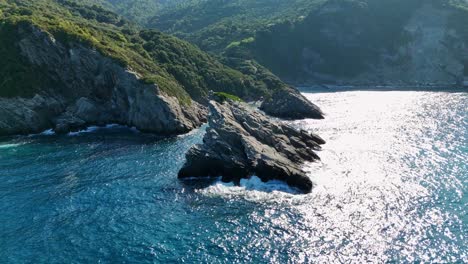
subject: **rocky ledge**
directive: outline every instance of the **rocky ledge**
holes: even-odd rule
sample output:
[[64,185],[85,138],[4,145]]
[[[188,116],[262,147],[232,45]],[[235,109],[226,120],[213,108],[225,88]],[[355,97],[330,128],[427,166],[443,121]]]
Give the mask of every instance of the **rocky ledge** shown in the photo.
[[195,102],[188,105],[181,105],[178,99],[165,93],[155,84],[146,84],[140,80],[138,75],[121,66],[113,60],[100,54],[96,50],[78,43],[62,43],[54,39],[47,33],[32,25],[17,27],[19,40],[17,44],[23,58],[33,65],[46,70],[52,79],[57,83],[57,87],[46,87],[31,98],[14,97],[10,98],[0,98],[0,136],[4,135],[38,133],[47,129],[53,129],[57,132],[65,132],[78,130],[91,125],[102,125],[113,123],[135,127],[140,130],[165,135],[180,134],[185,133],[199,126],[205,121],[206,111],[204,107]]
[[314,151],[321,149],[320,145],[326,142],[317,135],[297,130],[288,125],[272,120],[262,113],[246,104],[228,100],[222,103],[210,100],[209,107],[211,113],[209,117],[209,127],[201,145],[197,145],[191,148],[186,155],[187,161],[179,173],[179,178],[203,177],[221,177],[224,182],[239,182],[241,178],[247,178],[253,175],[258,176],[262,181],[281,180],[305,193],[310,192],[313,184],[301,168],[304,162],[319,160],[318,156]]
[[270,115],[277,117],[291,119],[301,119],[308,118],[319,119],[323,119],[324,115],[320,108],[308,100],[297,90],[293,88],[283,89],[277,91],[273,94],[271,98],[266,99],[259,108]]

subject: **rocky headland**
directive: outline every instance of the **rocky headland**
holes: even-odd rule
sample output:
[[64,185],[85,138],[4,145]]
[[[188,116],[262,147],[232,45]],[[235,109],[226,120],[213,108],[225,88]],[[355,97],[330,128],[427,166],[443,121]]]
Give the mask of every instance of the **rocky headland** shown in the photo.
[[43,69],[54,82],[57,87],[48,87],[39,91],[32,98],[20,97],[0,97],[0,135],[37,133],[49,129],[53,129],[57,132],[66,132],[80,129],[87,126],[114,123],[135,127],[140,130],[160,134],[178,134],[185,133],[201,125],[206,119],[206,108],[193,101],[188,105],[182,105],[177,98],[170,96],[165,93],[154,84],[146,84],[140,80],[138,74],[134,73],[89,47],[76,43],[66,45],[54,39],[51,35],[32,25],[22,25],[17,28],[19,39],[17,43],[23,58],[36,67]]
[[[14,30],[15,41],[14,46],[19,52],[17,60],[26,62],[32,68],[39,69],[34,79],[48,78],[49,84],[43,87],[38,83],[32,96],[16,96],[0,97],[0,136],[5,135],[39,133],[45,130],[52,129],[60,134],[82,129],[88,126],[103,125],[113,123],[134,127],[142,131],[165,135],[170,135],[186,133],[206,122],[207,109],[202,103],[191,100],[184,102],[167,93],[156,84],[151,84],[143,81],[140,75],[111,58],[107,57],[94,48],[76,41],[61,42],[46,31],[32,24],[23,23],[16,26]],[[293,88],[278,92],[264,102],[262,108],[266,113],[276,116],[294,119],[303,118],[321,118],[322,114],[319,109]]]
[[274,120],[268,117],[256,109],[244,103],[227,100],[223,102],[212,100],[209,104],[210,114],[208,119],[209,123],[206,134],[203,139],[203,144],[192,147],[186,155],[187,161],[179,173],[179,178],[205,177],[217,177],[222,176],[222,180],[226,182],[238,182],[243,178],[247,178],[253,175],[258,176],[262,181],[279,180],[306,193],[310,192],[313,186],[312,182],[301,168],[304,163],[319,160],[319,156],[315,152],[326,142],[317,135],[295,129],[290,126]]

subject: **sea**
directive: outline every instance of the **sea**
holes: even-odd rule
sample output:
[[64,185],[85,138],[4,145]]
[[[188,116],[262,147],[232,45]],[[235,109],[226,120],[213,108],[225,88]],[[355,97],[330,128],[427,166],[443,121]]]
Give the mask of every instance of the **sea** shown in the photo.
[[118,125],[91,128],[66,135],[58,135],[50,130],[40,134],[0,138],[0,263],[468,263],[468,93],[463,91],[359,90],[324,90],[304,89],[302,94],[322,108],[326,115],[325,120],[286,121],[295,127],[317,133],[327,141],[319,155],[322,161],[303,165],[316,187],[306,196],[278,181],[262,183],[256,176],[237,184],[223,183],[218,179],[178,180],[177,173],[185,161],[185,152],[195,144],[201,143],[207,126],[182,136],[163,138]]

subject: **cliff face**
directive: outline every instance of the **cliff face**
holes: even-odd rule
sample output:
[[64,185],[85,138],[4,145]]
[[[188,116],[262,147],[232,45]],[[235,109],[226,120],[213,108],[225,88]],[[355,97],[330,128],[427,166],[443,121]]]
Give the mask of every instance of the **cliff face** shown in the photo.
[[34,133],[52,128],[60,132],[64,132],[80,128],[84,126],[117,123],[124,125],[133,126],[141,130],[161,134],[178,134],[187,132],[200,125],[205,116],[206,110],[198,104],[192,101],[190,105],[181,105],[177,99],[164,93],[155,84],[146,84],[139,79],[138,75],[123,67],[111,59],[104,56],[95,50],[77,43],[62,43],[56,40],[47,33],[34,26],[28,25],[17,25],[18,40],[15,44],[19,49],[23,59],[47,72],[48,77],[54,80],[54,87],[40,87],[39,91],[33,98],[0,98],[0,135]]
[[297,86],[320,84],[368,86],[373,85],[417,86],[434,85],[461,85],[468,74],[468,36],[466,29],[468,10],[445,1],[404,0],[382,1],[372,0],[358,1],[329,0],[305,17],[294,22],[284,22],[257,32],[254,42],[244,43],[227,51],[228,56],[240,56],[246,58],[253,58],[284,80]]
[[394,51],[384,51],[378,56],[378,60],[370,65],[368,69],[354,77],[338,79],[338,83],[348,84],[363,85],[381,84],[384,85],[447,85],[460,84],[464,78],[464,69],[467,59],[468,49],[468,45],[454,29],[450,28],[448,23],[451,12],[448,8],[439,8],[429,3],[425,3],[415,11],[403,29],[408,41],[404,43]]

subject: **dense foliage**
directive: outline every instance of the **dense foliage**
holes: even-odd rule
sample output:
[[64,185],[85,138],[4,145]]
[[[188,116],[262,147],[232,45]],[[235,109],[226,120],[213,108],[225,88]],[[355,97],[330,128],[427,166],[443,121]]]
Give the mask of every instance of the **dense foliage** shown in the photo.
[[258,30],[285,20],[294,20],[299,19],[307,14],[325,0],[291,0],[287,1],[275,0],[234,0],[230,1],[220,0],[202,0],[200,1],[187,1],[185,5],[174,6],[161,10],[158,14],[148,21],[147,26],[157,28],[169,33],[174,34],[200,46],[202,49],[210,51],[221,51],[228,46],[233,44],[239,41],[246,40],[254,36],[256,31]]
[[[38,87],[52,86],[54,83],[42,69],[31,65],[23,59],[18,48],[15,44],[17,40],[16,28],[7,23],[0,23],[0,56],[1,60],[0,67],[0,97],[8,97],[19,96],[28,97],[33,96],[36,92]],[[4,14],[5,10],[2,8],[0,11]],[[0,3],[0,7],[4,7],[1,2]]]
[[222,92],[217,92],[213,94],[213,95],[216,101],[221,102],[221,103],[226,101],[227,100],[231,100],[236,102],[240,102],[244,101],[240,98],[234,95]]
[[[253,58],[281,77],[298,80],[301,76],[309,75],[309,70],[335,76],[352,76],[364,71],[378,59],[382,51],[393,51],[409,40],[402,28],[416,8],[420,5],[421,0],[393,0],[383,1],[377,0],[355,1],[332,0],[316,9],[303,19],[292,21],[286,21],[272,25],[265,29],[257,31],[255,35],[255,41],[241,42],[238,46],[228,47],[226,55],[236,57]],[[308,69],[303,65],[313,65],[314,69]]]
[[228,1],[223,0],[118,0],[79,0],[90,5],[99,4],[111,9],[133,21],[135,21],[148,28],[156,28],[165,32],[170,33],[196,44],[204,50],[220,52],[230,44],[253,36],[257,30],[285,20],[296,20],[306,15],[319,5],[328,0],[232,0]]
[[[25,23],[32,24],[50,33],[58,40],[64,43],[80,43],[96,49],[103,54],[112,58],[121,64],[140,74],[145,82],[158,84],[162,90],[177,97],[183,102],[188,103],[190,97],[203,101],[209,90],[229,92],[245,98],[254,98],[268,93],[268,89],[279,87],[269,87],[267,82],[254,78],[225,66],[214,58],[188,43],[154,30],[147,30],[141,31],[129,22],[97,5],[91,6],[84,6],[68,0],[0,0],[1,13],[0,28],[0,37],[3,41],[0,51],[0,57],[7,58],[6,63],[2,63],[0,72],[5,75],[0,87],[1,95],[12,95],[34,94],[33,89],[40,89],[47,85],[47,81],[38,83],[38,73],[34,67],[23,61],[15,44],[15,31],[18,24]],[[18,90],[30,91],[24,93]]]
[[[468,9],[466,0],[435,0],[431,1],[419,0],[292,0],[288,1],[274,0],[181,0],[171,4],[167,1],[133,0],[99,0],[114,8],[121,6],[147,6],[147,11],[140,10],[140,14],[144,14],[145,20],[137,20],[144,26],[161,30],[173,34],[199,46],[204,50],[217,54],[221,54],[231,62],[232,58],[256,61],[284,79],[297,80],[313,72],[324,76],[351,77],[364,72],[376,62],[382,54],[390,54],[396,49],[411,40],[403,27],[415,11],[421,4],[430,3],[457,10],[451,16],[450,25],[466,40]],[[149,2],[158,3],[156,7],[150,8]],[[125,10],[126,17],[133,17]]]
[[[455,12],[451,17],[449,23],[452,28],[456,29],[457,32],[464,40],[465,45],[468,45],[468,2],[463,0],[449,0],[449,4],[453,7]],[[464,54],[463,61],[464,59],[464,75],[468,77],[468,54]]]

